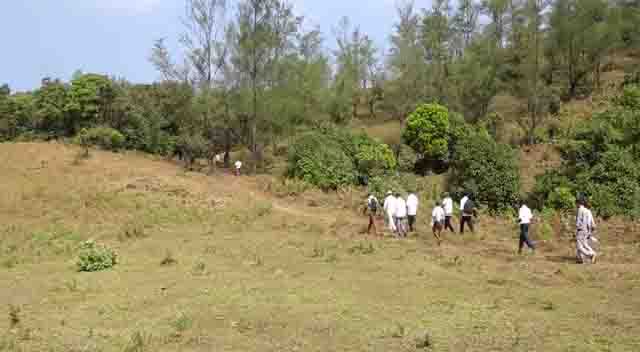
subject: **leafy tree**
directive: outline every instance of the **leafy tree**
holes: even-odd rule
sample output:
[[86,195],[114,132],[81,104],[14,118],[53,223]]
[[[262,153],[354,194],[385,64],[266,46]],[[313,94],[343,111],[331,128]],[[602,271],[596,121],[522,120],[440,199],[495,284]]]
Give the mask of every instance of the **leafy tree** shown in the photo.
[[42,80],[42,86],[34,94],[35,115],[38,122],[38,129],[42,130],[53,137],[64,137],[71,129],[71,122],[69,118],[70,115],[66,109],[68,102],[68,87],[59,80],[53,80],[46,78]]
[[403,139],[407,145],[413,148],[416,153],[429,160],[438,160],[446,158],[448,154],[449,133],[450,129],[449,114],[447,108],[437,104],[422,104],[408,117],[406,127],[403,133]]
[[4,97],[0,96],[0,140],[5,141],[12,140],[23,134],[33,131],[34,127],[33,115],[34,113],[34,100],[33,95],[26,93],[20,93]]
[[72,81],[67,96],[67,103],[65,106],[65,112],[70,114],[70,120],[67,127],[69,134],[73,134],[81,128],[93,125],[106,123],[111,116],[112,110],[112,105],[115,100],[115,90],[112,81],[106,76],[95,74],[83,74]]
[[240,82],[242,87],[249,95],[247,116],[248,145],[254,160],[254,170],[262,161],[263,150],[269,139],[269,134],[262,134],[258,132],[271,130],[273,118],[266,110],[261,98],[266,92],[274,87],[281,61],[292,46],[292,41],[299,32],[301,18],[294,16],[292,6],[287,2],[280,0],[244,0],[239,3],[235,23],[231,30],[234,40],[232,48],[231,57],[234,69],[241,78]]

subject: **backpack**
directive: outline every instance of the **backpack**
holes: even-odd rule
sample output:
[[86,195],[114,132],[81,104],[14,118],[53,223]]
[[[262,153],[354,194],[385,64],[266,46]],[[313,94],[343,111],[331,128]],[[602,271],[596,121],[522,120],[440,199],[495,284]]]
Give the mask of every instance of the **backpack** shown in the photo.
[[467,200],[464,206],[463,212],[469,214],[470,214],[474,213],[475,207],[475,206],[472,200],[470,199],[468,200]]

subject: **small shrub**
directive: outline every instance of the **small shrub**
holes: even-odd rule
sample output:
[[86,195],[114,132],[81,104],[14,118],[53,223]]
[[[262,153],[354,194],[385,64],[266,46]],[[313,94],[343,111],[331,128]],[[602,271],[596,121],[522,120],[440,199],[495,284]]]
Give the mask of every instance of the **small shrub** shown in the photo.
[[117,264],[117,255],[115,251],[103,245],[98,245],[94,240],[90,240],[84,242],[81,246],[79,255],[76,264],[79,271],[88,272],[93,272],[105,270],[111,268]]
[[74,142],[86,148],[89,146],[97,146],[109,150],[115,151],[125,147],[125,137],[118,131],[112,128],[106,127],[92,127],[94,128],[82,129],[79,134],[75,137]]
[[196,276],[202,275],[206,274],[206,265],[204,261],[200,260],[198,260],[194,265],[193,269],[192,270],[192,274]]
[[349,254],[358,254],[365,255],[372,254],[375,252],[375,248],[372,243],[365,244],[363,243],[359,243],[359,244],[348,249]]
[[170,325],[174,328],[177,335],[179,336],[189,329],[190,329],[193,323],[192,319],[189,316],[182,312],[179,312],[175,318],[171,321]]

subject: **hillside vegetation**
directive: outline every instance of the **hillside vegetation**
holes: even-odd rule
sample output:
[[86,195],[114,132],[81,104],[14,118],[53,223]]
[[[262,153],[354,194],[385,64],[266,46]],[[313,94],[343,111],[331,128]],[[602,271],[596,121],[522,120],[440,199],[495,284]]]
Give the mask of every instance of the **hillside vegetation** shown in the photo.
[[[614,221],[604,224],[600,230],[603,256],[597,266],[575,266],[569,236],[563,231],[549,237],[535,229],[541,253],[534,257],[515,257],[516,234],[513,222],[483,216],[477,235],[447,235],[443,247],[436,247],[423,217],[418,235],[405,241],[361,235],[366,223],[354,209],[362,194],[327,195],[310,190],[297,197],[276,192],[278,180],[233,177],[225,174],[205,176],[144,155],[92,151],[90,159],[77,161],[78,148],[57,144],[0,144],[0,160],[3,165],[0,206],[2,267],[0,271],[1,328],[0,347],[1,351],[248,351],[340,350],[347,351],[423,350],[426,334],[430,350],[439,351],[604,351],[633,351],[640,343],[638,285],[640,238],[636,229]],[[81,242],[90,238],[117,251],[119,263],[110,270],[83,274],[74,266]]]

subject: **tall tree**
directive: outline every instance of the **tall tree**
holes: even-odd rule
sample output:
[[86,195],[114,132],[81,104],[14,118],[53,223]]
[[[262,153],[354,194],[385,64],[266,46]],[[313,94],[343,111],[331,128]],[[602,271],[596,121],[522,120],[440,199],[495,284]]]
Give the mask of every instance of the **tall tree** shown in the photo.
[[250,109],[247,113],[248,141],[249,148],[252,153],[254,161],[253,165],[254,171],[262,161],[263,150],[269,141],[268,133],[260,134],[259,131],[269,131],[272,127],[273,116],[269,116],[260,98],[277,84],[278,70],[283,59],[293,47],[293,41],[298,33],[302,19],[294,15],[291,4],[283,0],[243,0],[238,4],[237,15],[233,29],[235,39],[233,45],[231,57],[234,68],[238,73],[243,89],[249,92],[250,97],[249,102]]

